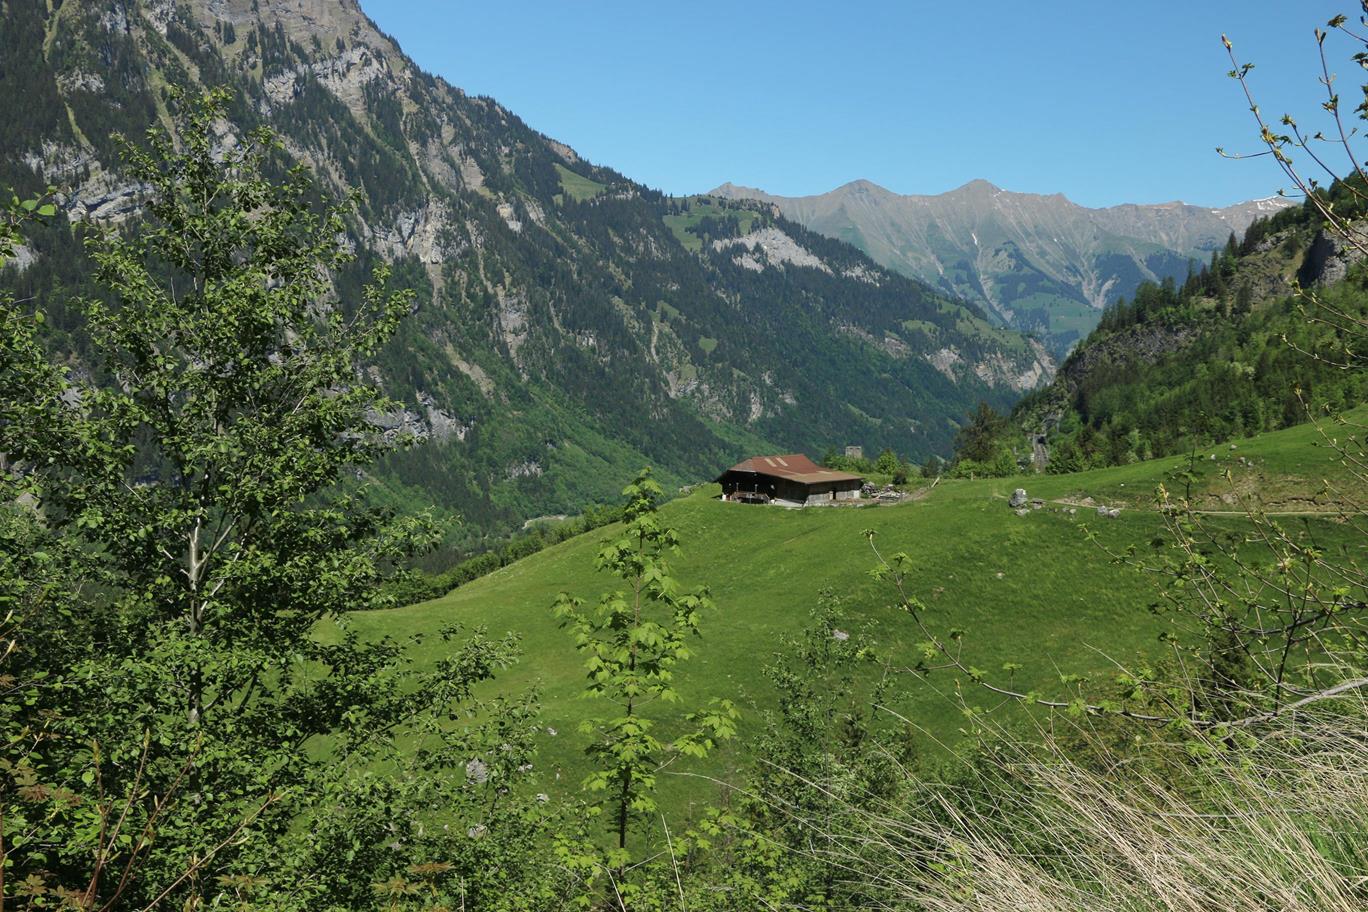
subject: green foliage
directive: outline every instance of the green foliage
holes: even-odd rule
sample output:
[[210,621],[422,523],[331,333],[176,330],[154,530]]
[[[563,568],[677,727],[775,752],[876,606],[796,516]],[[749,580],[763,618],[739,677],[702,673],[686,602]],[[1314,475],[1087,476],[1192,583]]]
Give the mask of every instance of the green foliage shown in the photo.
[[961,427],[956,437],[956,452],[960,458],[980,463],[988,463],[997,456],[998,438],[1004,424],[1003,418],[987,402],[981,402],[970,416],[968,422]]
[[874,470],[880,474],[887,475],[891,475],[898,471],[901,466],[901,463],[896,454],[891,448],[882,451],[876,460],[874,466]]
[[833,833],[852,828],[862,815],[878,808],[898,793],[903,770],[913,763],[912,741],[891,716],[881,711],[893,683],[869,634],[851,627],[856,621],[832,592],[823,591],[806,628],[782,636],[764,673],[777,695],[777,707],[766,715],[761,735],[750,744],[753,755],[764,760],[753,767],[730,808],[708,820],[716,837],[708,873],[713,891],[726,897],[716,908],[734,909],[781,908],[795,904],[812,909],[860,908],[863,890],[813,848]]
[[821,464],[828,468],[868,476],[875,476],[872,480],[879,483],[889,482],[899,486],[906,485],[915,470],[915,466],[906,461],[891,448],[885,448],[874,461],[867,458],[847,456],[835,451],[828,451],[822,459]]
[[[392,640],[364,641],[345,627],[345,611],[383,605],[378,584],[426,538],[420,524],[368,508],[336,487],[345,472],[390,446],[366,417],[384,402],[357,374],[408,311],[409,295],[383,291],[384,273],[355,300],[335,299],[328,279],[347,263],[339,209],[314,210],[303,171],[278,184],[262,175],[274,138],[260,131],[222,152],[215,136],[224,96],[183,101],[174,138],[153,131],[142,148],[127,146],[128,173],[147,189],[147,220],[136,234],[103,236],[92,243],[92,257],[109,297],[81,303],[107,385],[68,377],[49,364],[16,310],[7,306],[0,393],[0,449],[6,456],[0,591],[11,609],[6,670],[14,693],[31,695],[5,712],[4,795],[6,895],[85,896],[77,905],[111,909],[269,901],[274,908],[374,908],[381,902],[370,885],[415,863],[446,863],[442,894],[512,898],[521,888],[540,889],[523,851],[541,826],[526,800],[500,799],[530,755],[533,703],[480,704],[471,689],[514,660],[514,642],[474,633],[420,673]],[[435,806],[490,833],[489,842],[426,821]],[[462,780],[443,774],[467,757],[481,760],[483,775]],[[343,625],[334,638],[316,636],[324,622]],[[428,745],[416,753],[398,748],[410,736]],[[381,764],[393,773],[378,779],[364,771]],[[453,727],[462,712],[481,721]]]
[[844,455],[835,451],[828,451],[820,461],[824,467],[858,474],[871,474],[876,471],[874,463],[866,458],[858,458]]
[[[997,461],[984,455],[993,448],[1014,452],[1020,465],[1028,460],[1028,438],[1047,430],[1048,472],[1064,474],[1102,466],[1123,465],[1303,422],[1316,410],[1345,408],[1361,401],[1366,389],[1363,371],[1344,369],[1353,358],[1342,329],[1363,317],[1368,295],[1361,273],[1329,287],[1280,296],[1264,289],[1286,287],[1285,276],[1308,267],[1310,238],[1326,223],[1310,202],[1254,222],[1243,241],[1232,240],[1184,282],[1141,283],[1131,301],[1121,300],[1105,311],[1097,328],[1064,362],[1052,386],[1025,397],[995,430],[996,441],[979,434],[976,441],[961,441],[960,456],[978,463]],[[1329,193],[1349,210],[1355,199],[1353,189],[1338,182]],[[1313,313],[1322,308],[1340,315],[1334,320],[1316,319]],[[976,454],[967,454],[962,445],[974,445]]]
[[[1343,408],[1360,402],[1365,388],[1362,372],[1341,370],[1343,346],[1333,328],[1305,318],[1302,304],[1293,299],[1248,311],[1236,291],[1231,319],[1209,311],[1199,312],[1185,323],[1195,335],[1193,343],[1148,365],[1124,357],[1094,365],[1074,386],[1070,412],[1061,423],[1056,440],[1066,457],[1055,470],[1119,464],[1300,423],[1321,407]],[[1362,314],[1368,296],[1360,279],[1354,278],[1317,293],[1322,300],[1350,315]],[[1302,353],[1320,352],[1320,360]]]
[[621,533],[608,540],[597,555],[596,568],[616,576],[630,588],[605,594],[593,610],[586,610],[583,601],[563,593],[554,604],[554,615],[573,632],[577,649],[587,655],[585,696],[612,701],[619,715],[588,720],[582,728],[596,737],[587,750],[595,766],[583,784],[590,793],[607,793],[601,801],[612,810],[610,822],[618,845],[612,864],[621,870],[626,864],[630,822],[656,811],[654,790],[659,769],[671,755],[701,758],[735,732],[737,713],[730,700],[716,701],[685,715],[686,730],[667,743],[654,734],[658,721],[646,712],[653,702],[676,702],[675,668],[690,656],[689,639],[699,634],[701,614],[713,606],[705,590],[684,593],[670,575],[665,555],[678,550],[678,532],[663,523],[656,507],[662,493],[646,469],[624,491],[626,505]]
[[955,438],[956,454],[949,467],[949,475],[957,478],[1004,477],[1018,474],[1020,467],[1008,440],[1004,439],[1010,427],[1009,422],[986,402],[980,402],[977,408],[960,428]]

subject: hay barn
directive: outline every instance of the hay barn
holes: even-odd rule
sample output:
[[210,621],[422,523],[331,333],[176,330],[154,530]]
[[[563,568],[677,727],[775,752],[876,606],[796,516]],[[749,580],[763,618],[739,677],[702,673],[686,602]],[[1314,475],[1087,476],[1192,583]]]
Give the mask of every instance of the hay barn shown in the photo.
[[860,499],[863,482],[862,476],[823,468],[801,454],[753,457],[733,466],[715,480],[722,485],[724,500],[757,503],[776,503],[796,505],[820,504]]

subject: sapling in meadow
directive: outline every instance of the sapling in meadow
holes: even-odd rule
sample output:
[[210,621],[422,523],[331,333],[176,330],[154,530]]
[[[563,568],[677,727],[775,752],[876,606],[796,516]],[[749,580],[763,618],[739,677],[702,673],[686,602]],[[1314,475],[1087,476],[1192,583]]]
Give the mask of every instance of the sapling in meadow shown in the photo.
[[684,730],[668,740],[657,732],[668,719],[658,705],[679,702],[675,671],[691,655],[689,640],[699,635],[701,617],[713,604],[705,589],[685,591],[670,574],[666,556],[679,549],[678,531],[663,523],[657,509],[663,493],[647,468],[623,491],[626,501],[623,527],[600,549],[595,566],[621,580],[627,588],[606,593],[592,609],[581,600],[563,592],[554,604],[554,613],[573,634],[577,648],[586,655],[586,697],[609,701],[616,707],[613,715],[588,720],[583,729],[595,738],[586,750],[597,765],[583,783],[588,791],[601,796],[600,812],[607,811],[615,844],[608,864],[620,875],[627,862],[631,823],[656,812],[655,787],[660,768],[674,756],[702,757],[735,733],[738,714],[731,701],[721,700],[683,713]]

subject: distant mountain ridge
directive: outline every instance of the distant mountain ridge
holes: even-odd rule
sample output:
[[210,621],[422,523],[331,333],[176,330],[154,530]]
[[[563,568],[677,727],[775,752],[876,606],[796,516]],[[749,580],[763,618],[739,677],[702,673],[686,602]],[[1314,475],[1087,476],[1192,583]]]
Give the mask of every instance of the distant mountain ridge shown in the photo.
[[1238,236],[1260,215],[1269,215],[1292,203],[1277,197],[1213,209],[1176,202],[1151,205],[1126,204],[1098,209],[1080,206],[1061,194],[1045,195],[1010,192],[981,179],[940,195],[901,195],[866,180],[857,180],[822,195],[785,197],[725,182],[710,194],[725,199],[754,199],[774,205],[786,216],[817,232],[855,244],[880,264],[981,305],[1008,326],[1039,335],[1059,355],[1092,329],[1105,305],[1132,294],[1141,282],[1184,277],[1192,260],[1206,261],[1234,233]]

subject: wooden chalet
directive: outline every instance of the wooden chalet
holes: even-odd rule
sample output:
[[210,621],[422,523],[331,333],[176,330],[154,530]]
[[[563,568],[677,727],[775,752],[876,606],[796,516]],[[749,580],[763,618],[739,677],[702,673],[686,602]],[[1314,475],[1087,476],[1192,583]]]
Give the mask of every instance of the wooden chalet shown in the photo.
[[822,468],[800,453],[791,455],[753,457],[733,466],[715,480],[722,485],[724,500],[757,503],[777,503],[799,505],[817,504],[860,499],[864,479],[860,475]]

